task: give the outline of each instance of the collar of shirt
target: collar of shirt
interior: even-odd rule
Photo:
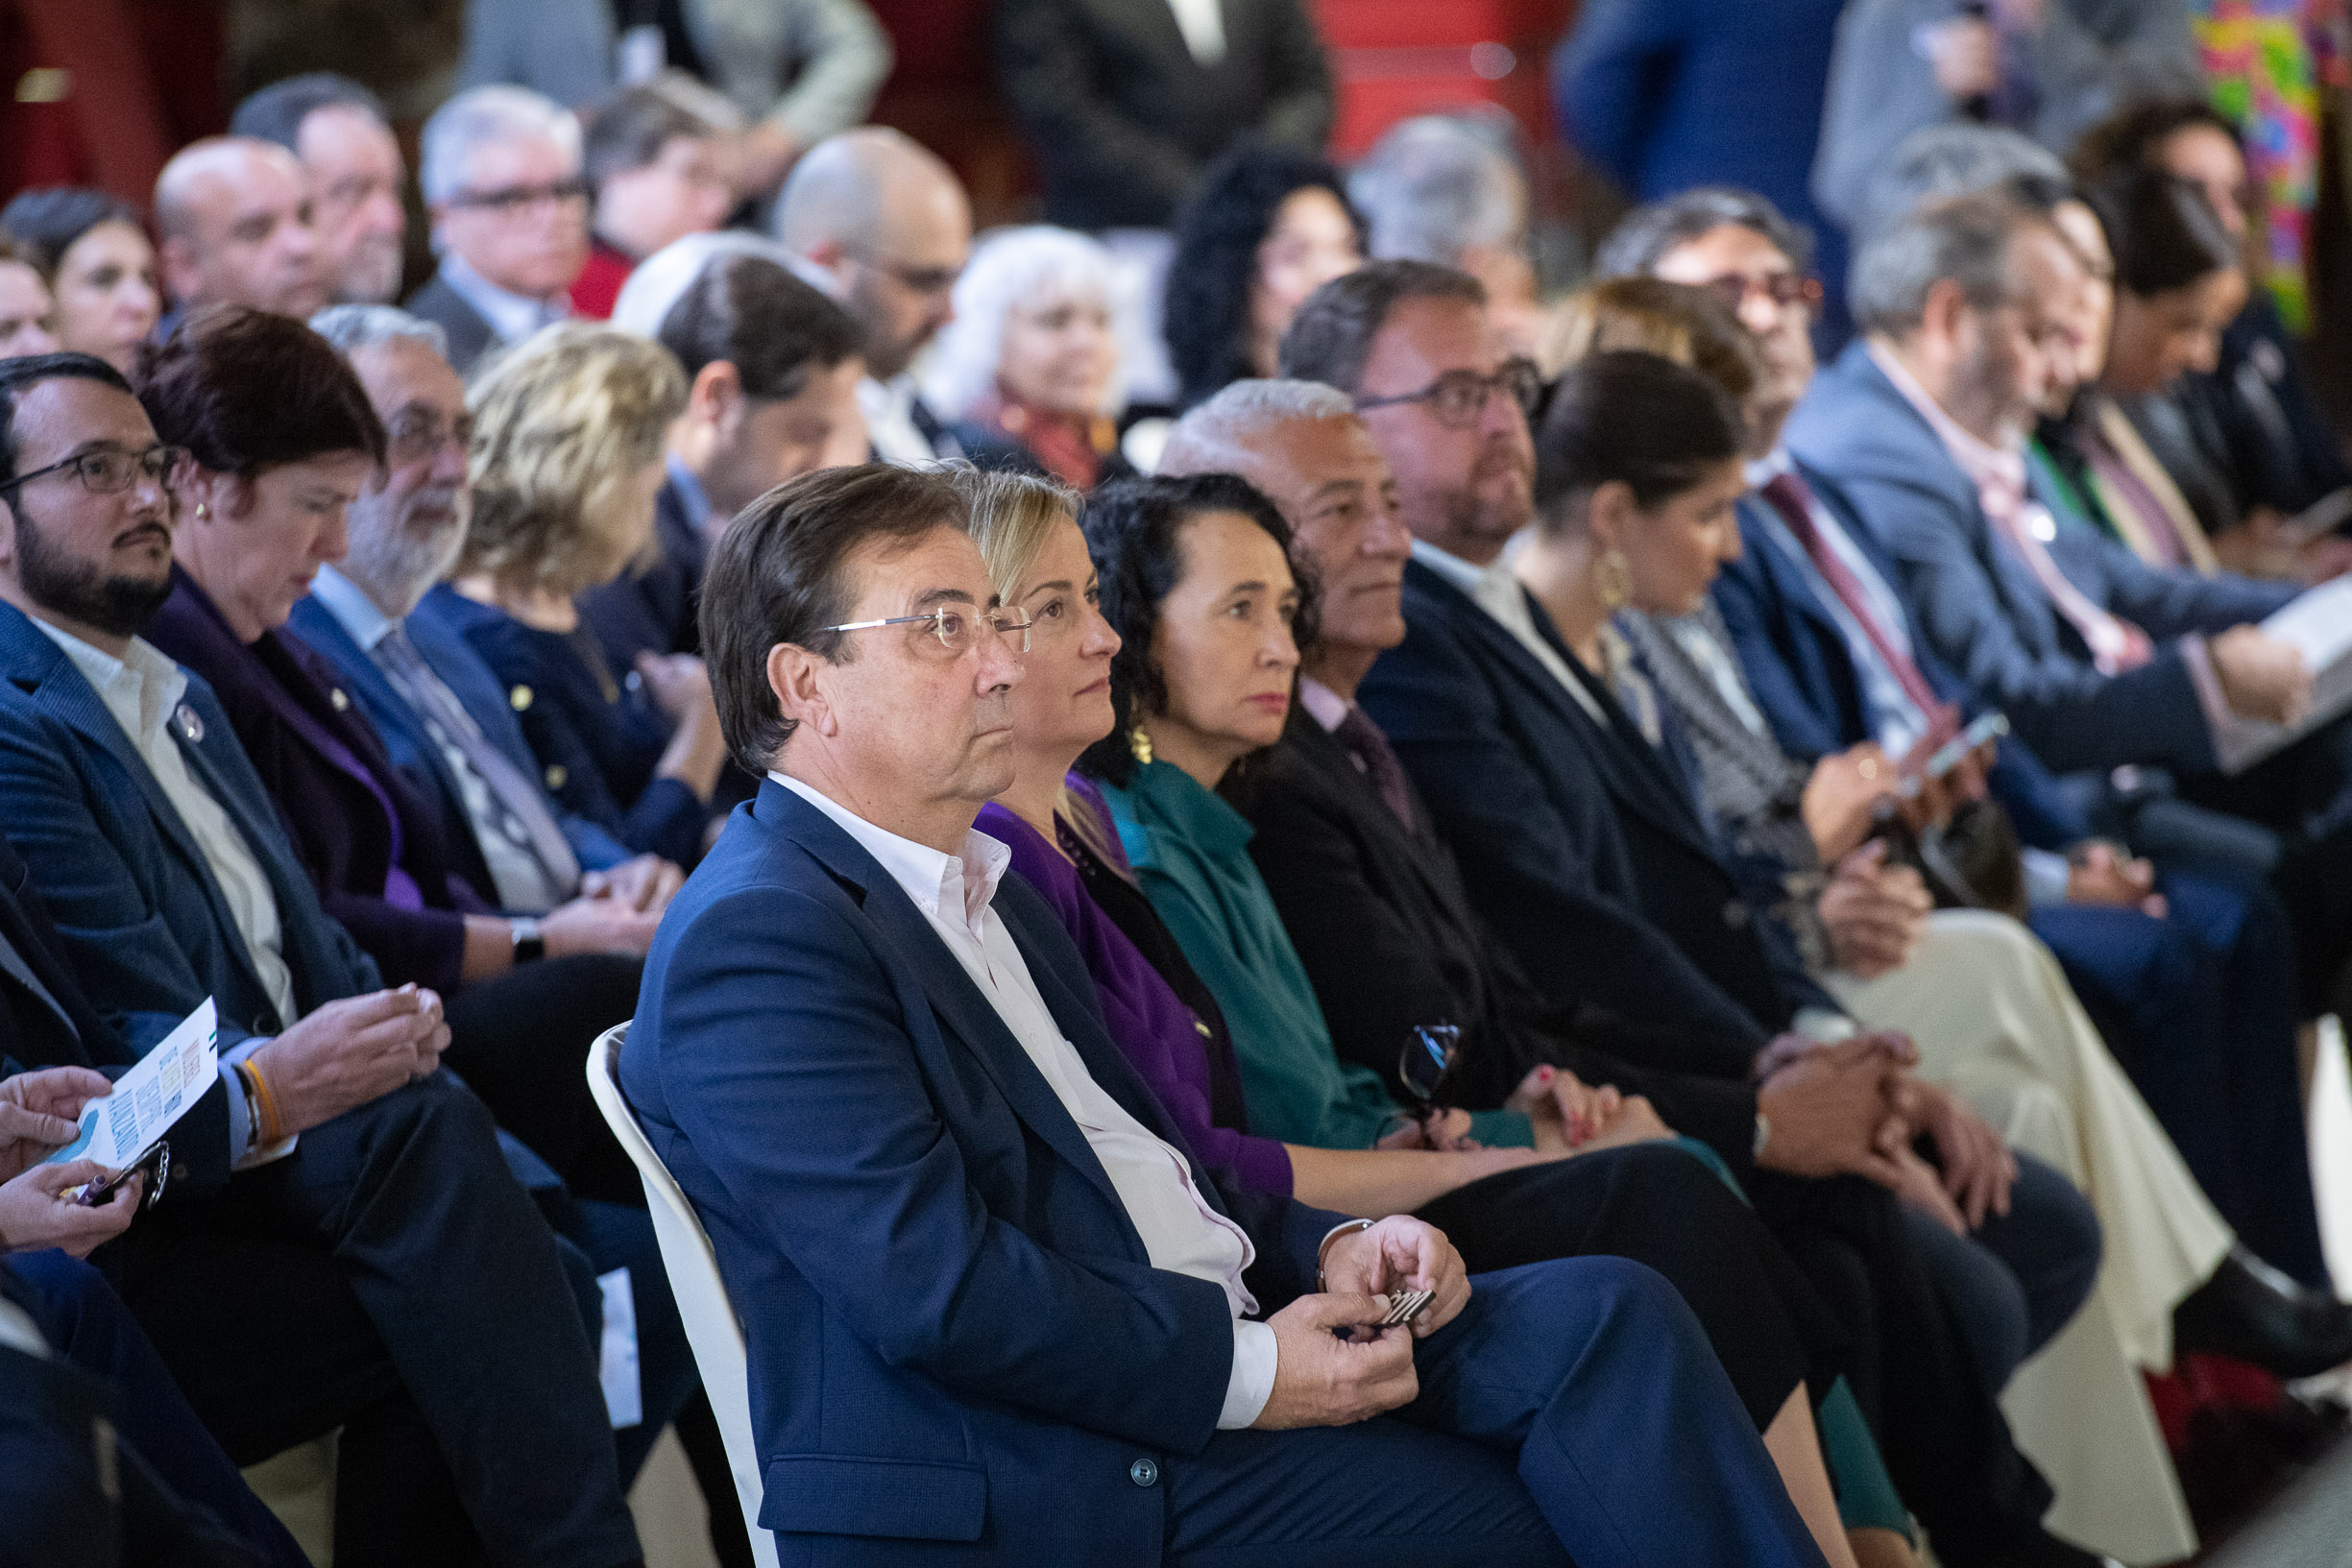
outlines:
[[[1506,554],[1483,568],[1418,539],[1412,546],[1414,559],[1460,590],[1514,637],[1593,721],[1608,729],[1610,720],[1593,696],[1569,669],[1558,650],[1543,639],[1537,626],[1526,591],[1510,569]]]
[[[861,818],[802,781],[773,770],[767,776],[820,809],[874,857],[929,919],[951,919],[976,934],[1011,856],[1004,844],[976,829],[967,831],[960,856],[950,856],[885,830]]]
[[[392,630],[395,624],[363,590],[331,566],[322,566],[313,581],[311,593],[366,653],[371,654]]]
[[[1745,466],[1745,476],[1751,489],[1759,490],[1773,479],[1782,475],[1795,472],[1793,456],[1783,445],[1776,447],[1763,458],[1748,462]]]
[[[1949,454],[1976,487],[1988,511],[2012,516],[2026,495],[2026,468],[2022,442],[2013,447],[1994,446],[1958,424],[1895,356],[1877,342],[1869,342],[1865,350],[1901,395],[1929,425]]]
[[[141,743],[160,732],[187,688],[187,675],[157,648],[133,636],[123,658],[119,660],[40,617],[29,617],[67,655],[129,736]]]
[[[1224,856],[1244,853],[1254,836],[1254,827],[1223,798],[1204,787],[1176,764],[1157,760],[1138,766],[1124,791],[1152,816],[1167,824],[1170,831],[1207,856]]]
[[[1326,733],[1335,732],[1344,721],[1352,704],[1312,677],[1301,676],[1298,688],[1300,705]]]
[[[509,345],[525,339],[544,326],[566,318],[570,314],[568,302],[562,294],[546,301],[517,294],[490,282],[453,252],[444,253],[438,265],[443,280],[486,321],[496,335]]]
[[[856,395],[867,424],[869,440],[884,461],[903,464],[934,461],[937,456],[914,421],[913,409],[919,393],[911,374],[902,374],[885,382],[869,377],[860,382]]]
[[[1212,69],[1222,62],[1227,51],[1220,0],[1168,0],[1174,16],[1191,56],[1203,69]]]
[[[705,532],[712,514],[712,507],[705,490],[698,478],[674,452],[666,456],[666,468],[667,480],[684,504],[691,523],[698,534]]]

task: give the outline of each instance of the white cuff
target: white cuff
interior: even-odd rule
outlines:
[[[1273,1388],[1277,1361],[1277,1338],[1267,1323],[1238,1318],[1234,1320],[1234,1345],[1228,1387],[1217,1425],[1219,1431],[1248,1428],[1262,1411]]]

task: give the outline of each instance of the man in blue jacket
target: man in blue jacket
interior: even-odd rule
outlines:
[[[1007,692],[1020,676],[1027,619],[1000,610],[954,490],[938,475],[874,466],[807,475],[747,511],[717,543],[705,584],[702,628],[730,749],[765,781],[680,894],[659,934],[620,1071],[624,1090],[709,1229],[746,1339],[766,1528],[810,1564],[1146,1562],[1251,1554],[1300,1563],[1817,1563],[1821,1558],[1682,1301],[1646,1270],[1613,1260],[1567,1260],[1469,1280],[1444,1236],[1409,1217],[1356,1222],[1283,1200],[1224,1194],[1200,1169],[1104,1032],[1080,954],[972,817],[1012,776]],[[1380,1328],[1385,1294],[1437,1292],[1412,1327]]]

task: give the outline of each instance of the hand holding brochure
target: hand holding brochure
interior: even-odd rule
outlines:
[[[2314,679],[2310,706],[2297,724],[2284,726],[2235,717],[2215,736],[2217,758],[2224,774],[2239,774],[2352,708],[2352,577],[2340,577],[2306,591],[2260,623],[2264,632],[2299,649]]]
[[[129,1073],[116,1081],[111,1095],[91,1100],[83,1111],[79,1135],[42,1163],[88,1159],[112,1171],[137,1164],[218,1078],[216,1007],[209,997]]]

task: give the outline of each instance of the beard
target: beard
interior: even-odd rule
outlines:
[[[57,547],[18,501],[15,514],[19,585],[33,604],[114,638],[136,635],[169,597],[173,587],[168,567],[157,580],[107,574],[98,566],[76,558]]]
[[[395,300],[401,278],[404,261],[400,241],[389,236],[371,236],[359,240],[346,255],[336,281],[335,294],[337,302],[358,303],[386,303]]]
[[[388,526],[369,526],[354,506],[346,557],[338,567],[342,574],[360,587],[388,614],[397,606],[403,615],[454,564],[465,541],[470,514],[470,495],[461,489],[449,496],[446,518],[425,528],[416,520],[416,501],[437,497],[416,496]]]

